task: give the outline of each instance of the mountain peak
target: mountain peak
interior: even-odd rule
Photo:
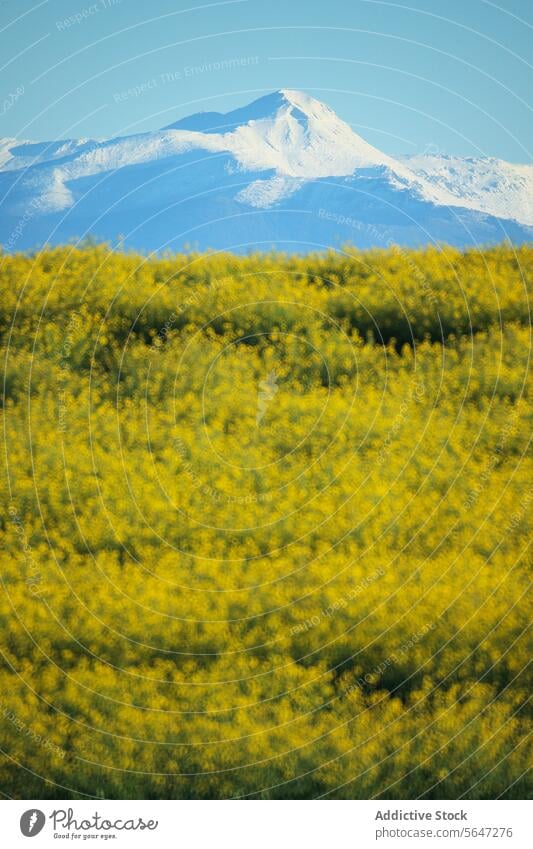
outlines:
[[[199,112],[170,125],[164,129],[202,135],[207,148],[222,147],[236,154],[240,163],[250,169],[274,170],[289,177],[312,177],[350,175],[355,168],[382,166],[397,172],[408,170],[367,143],[359,136],[326,105],[306,93],[292,89],[281,89],[258,98],[245,106],[224,114],[216,112]],[[213,140],[216,136],[221,137],[219,144]],[[197,136],[194,141],[199,144]]]
[[[291,106],[296,108],[308,115],[322,115],[326,113],[331,115],[335,114],[332,109],[321,101],[299,90],[287,89],[281,89],[274,93],[279,96],[283,101]]]
[[[328,115],[336,117],[329,107],[304,92],[290,89],[281,89],[255,99],[245,106],[226,113],[202,111],[186,117],[165,127],[164,129],[186,130],[198,132],[221,133],[230,132],[253,121],[265,120],[269,119],[273,120],[281,114],[291,114],[299,120],[305,120],[310,118],[321,119]]]

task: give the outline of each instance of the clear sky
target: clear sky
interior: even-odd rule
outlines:
[[[531,162],[533,117],[531,112],[533,29],[533,0],[389,0],[234,0],[225,3],[185,0],[0,0],[0,136],[45,140],[73,137],[106,137],[155,129],[199,110],[227,111],[278,88],[301,89],[324,101],[368,141],[390,154],[421,152],[428,149],[450,154],[494,156],[518,162]]]

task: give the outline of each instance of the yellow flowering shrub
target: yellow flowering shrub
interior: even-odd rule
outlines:
[[[503,246],[482,251],[442,248],[313,254],[308,256],[204,254],[145,257],[98,246],[53,248],[33,255],[0,256],[4,463],[2,487],[0,726],[0,786],[9,797],[222,798],[489,798],[527,795],[528,523],[531,501],[529,373],[531,248]]]

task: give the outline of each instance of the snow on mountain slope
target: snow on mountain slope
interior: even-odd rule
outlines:
[[[485,212],[498,217],[512,219],[527,225],[533,225],[533,166],[512,164],[495,158],[464,158],[440,155],[403,156],[404,161],[412,171],[436,188],[443,189],[452,196],[450,204]]]
[[[290,177],[279,175],[261,180],[255,180],[248,185],[236,194],[235,198],[240,202],[256,208],[268,208],[293,194],[299,190],[306,181],[301,178]]]
[[[374,148],[353,132],[347,124],[339,119],[329,107],[306,94],[290,90],[282,90],[255,101],[247,107],[222,115],[210,112],[207,125],[200,114],[168,128],[183,133],[204,125],[204,143],[211,150],[225,150],[232,153],[241,165],[248,170],[274,169],[279,174],[310,179],[326,176],[349,175],[356,168],[384,165],[405,176],[409,169]]]
[[[157,249],[162,239],[187,241],[189,230],[201,233],[202,247],[234,237],[234,221],[239,222],[235,234],[274,240],[315,241],[327,233],[333,241],[380,239],[416,244],[443,239],[456,244],[501,240],[509,231],[498,220],[533,223],[530,200],[532,169],[528,166],[515,166],[495,160],[463,160],[451,157],[429,156],[391,158],[363,140],[326,105],[304,93],[286,89],[272,93],[225,115],[213,112],[198,113],[157,131],[104,140],[85,139],[47,142],[0,141],[0,242],[29,247],[43,240],[60,241],[89,233],[109,239],[131,231],[130,243],[135,247]],[[339,220],[359,221],[359,229],[342,236]],[[529,235],[518,226],[512,228],[513,237],[523,241]],[[317,219],[317,208],[327,205],[329,218]],[[24,220],[24,229],[19,233],[19,220]]]
[[[409,173],[409,169],[371,146],[356,134],[325,105],[303,93],[288,91],[282,91],[256,100],[248,107],[223,115],[216,113],[200,113],[159,131],[99,142],[83,140],[47,144],[17,143],[10,151],[11,159],[2,167],[25,167],[29,160],[34,164],[64,158],[70,163],[75,163],[75,169],[70,168],[69,177],[85,175],[183,152],[195,148],[216,152],[230,152],[244,169],[251,170],[275,170],[280,174],[311,179],[323,176],[350,175],[356,168],[384,165],[405,178]],[[215,119],[219,130],[199,129],[204,123],[203,114],[210,116],[207,126]],[[236,124],[237,116],[242,123]]]
[[[63,160],[98,146],[101,143],[91,139],[74,139],[51,142],[34,142],[28,141],[24,142],[14,139],[0,139],[0,171],[7,170],[21,170],[40,163],[44,163],[56,160]]]
[[[202,113],[159,131],[103,141],[86,140],[49,143],[22,143],[4,150],[4,170],[17,170],[38,164],[49,168],[42,167],[33,187],[42,195],[41,209],[49,211],[66,209],[74,199],[65,185],[71,181],[137,164],[146,163],[195,150],[232,155],[242,171],[273,171],[278,177],[296,178],[275,183],[258,181],[239,197],[253,206],[267,206],[269,197],[276,203],[282,182],[286,190],[299,188],[298,181],[330,176],[348,176],[358,169],[377,167],[385,168],[391,181],[398,180],[398,186],[407,184],[427,200],[437,203],[447,203],[450,199],[444,189],[432,186],[416,175],[404,164],[382,153],[361,138],[327,106],[301,92],[284,90],[258,99],[246,107],[224,115],[217,113]]]

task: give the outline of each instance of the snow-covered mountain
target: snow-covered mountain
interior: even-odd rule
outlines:
[[[531,239],[533,220],[531,201],[533,166],[509,164],[495,159],[465,159],[434,155],[392,158],[368,144],[324,104],[300,91],[282,90],[260,98],[245,107],[226,114],[202,112],[176,122],[159,131],[106,140],[83,139],[51,142],[0,140],[0,241],[8,252],[90,236],[115,242],[120,235],[125,243],[143,250],[180,249],[187,245],[245,251],[272,247],[302,251],[350,242],[363,247],[394,243],[411,245],[442,241],[458,245],[498,242],[505,238],[520,242]]]
[[[449,193],[456,200],[448,202],[463,207],[484,212],[498,217],[512,219],[527,225],[533,225],[533,166],[512,164],[495,158],[464,158],[435,154],[404,157],[403,160],[412,171],[421,177],[428,183]]]

